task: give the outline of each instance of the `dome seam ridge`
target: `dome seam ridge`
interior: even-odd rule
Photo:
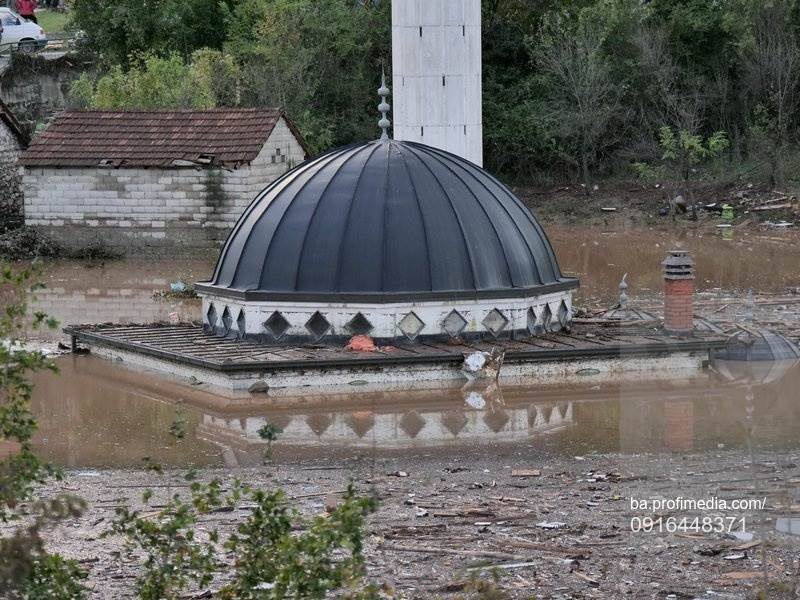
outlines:
[[[559,280],[564,279],[564,275],[561,271],[561,268],[550,240],[532,210],[527,207],[516,195],[512,193],[510,197],[520,208],[529,212],[534,218],[530,220],[543,243],[552,264],[554,266],[555,274]],[[457,155],[445,152],[438,148],[433,148],[434,151],[451,156],[458,162],[465,163],[473,169],[480,169],[469,161]],[[502,187],[508,187],[496,177],[487,171],[481,169],[479,170],[498,185]],[[415,142],[407,142],[414,145],[422,145]]]
[[[296,180],[300,174],[306,170],[301,171],[297,171],[291,179],[292,180],[281,178],[260,192],[252,203],[253,209],[248,211],[240,218],[242,225],[248,219],[255,209],[255,205],[264,199],[268,193],[278,186],[278,182],[286,183],[275,195],[268,205],[262,209],[261,214],[256,219],[246,236],[237,260],[231,280],[231,286],[235,283],[237,279],[241,262],[241,258],[244,254],[255,230],[258,223],[269,206],[281,197],[291,183]],[[241,233],[241,226],[236,232]]]
[[[462,220],[451,199],[441,183],[427,164],[420,157],[416,150],[416,145],[407,144],[411,152],[424,168],[427,172],[428,171],[450,206],[456,220],[461,236],[465,250],[467,259],[469,260],[470,267],[470,271],[472,278],[473,289],[478,290],[478,284],[475,269],[475,262],[467,239]]]
[[[423,230],[423,235],[425,242],[425,254],[427,258],[429,288],[432,292],[434,289],[434,282],[430,249],[430,244],[428,228],[426,224],[423,210],[419,195],[404,153],[402,145],[398,145],[398,153],[400,157],[413,191],[416,204],[418,209]]]
[[[445,169],[450,173],[467,189],[468,193],[472,196],[489,223],[497,241],[506,266],[508,277],[509,287],[516,287],[514,281],[510,265],[503,241],[499,233],[497,228],[477,195],[465,181],[443,160],[434,152],[429,154],[435,160]]]
[[[326,167],[338,157],[351,147],[347,147],[330,153],[324,156],[329,159],[323,166],[315,171],[301,186],[297,191],[294,198],[290,201],[280,218],[270,239],[264,254],[264,260],[261,266],[261,273],[258,280],[258,288],[260,289],[264,287],[263,281],[270,252],[275,239],[279,232],[286,216],[297,197],[320,173]],[[270,207],[266,206],[265,212]],[[313,164],[319,164],[320,160]]]
[[[299,284],[300,273],[306,251],[306,246],[308,239],[309,232],[327,191],[340,174],[342,169],[350,160],[359,155],[364,151],[365,147],[363,146],[359,148],[352,149],[350,155],[345,158],[339,166],[334,174],[321,191],[305,229],[295,272],[295,279],[293,289],[297,292]],[[337,159],[335,159],[326,164],[327,167]],[[340,158],[344,153],[336,157]]]
[[[494,198],[508,217],[528,250],[540,284],[546,283],[543,277],[535,252],[529,241],[520,228],[516,220],[503,202],[501,198],[484,183],[466,166],[456,161],[457,166],[464,171],[467,176],[471,178]],[[504,245],[500,239],[501,247],[508,263],[508,259]],[[492,177],[492,181],[503,189],[502,183]],[[541,240],[543,236],[543,232],[536,228],[535,223],[533,223],[534,228],[539,234]],[[555,274],[560,276],[560,270],[556,263]],[[444,154],[438,149],[434,148],[434,151],[439,155]],[[519,207],[525,212],[525,207]],[[535,219],[530,219],[532,223]],[[497,231],[493,224],[496,234]]]
[[[337,254],[336,275],[334,285],[337,292],[341,290],[342,265],[345,241],[350,228],[351,217],[355,200],[361,184],[366,166],[372,159],[380,144],[373,143],[371,152],[365,161],[364,166],[359,174],[358,178],[354,187],[354,191],[351,197],[345,220],[345,227],[342,233]]]
[[[270,183],[258,193],[238,219],[223,245],[211,280],[216,286],[221,272],[223,257],[227,258],[227,253],[231,242],[239,232],[246,220],[256,208],[265,195],[284,182],[288,186],[291,182],[286,180],[291,177],[293,179],[329,155],[345,149],[335,149],[325,153],[313,159],[301,163],[296,167],[288,171]],[[234,269],[234,274],[229,285],[233,285],[238,269],[239,260],[237,260],[237,268]],[[276,198],[285,191],[285,186],[278,194]],[[245,248],[246,242],[242,248]]]

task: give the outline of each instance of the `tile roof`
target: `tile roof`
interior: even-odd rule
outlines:
[[[22,165],[30,167],[168,167],[188,164],[231,166],[249,163],[256,157],[281,117],[285,119],[300,143],[305,148],[302,138],[281,109],[269,108],[221,108],[204,110],[88,110],[68,111],[59,115],[50,126],[34,138],[20,160]]]

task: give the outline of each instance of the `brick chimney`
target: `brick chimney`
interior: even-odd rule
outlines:
[[[664,328],[668,333],[686,335],[692,333],[694,326],[693,302],[695,273],[693,260],[687,251],[670,251],[662,264],[664,271]]]

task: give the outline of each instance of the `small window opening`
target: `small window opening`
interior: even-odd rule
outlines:
[[[423,35],[423,28],[421,25],[419,28],[419,36],[422,37]]]
[[[444,74],[442,77],[442,86],[446,86],[446,77]]]
[[[465,38],[466,32],[465,25],[462,25],[462,36],[464,36]]]
[[[465,124],[463,127],[463,131],[464,135],[467,135],[467,127]]]
[[[424,126],[421,126],[421,137],[424,137]]]

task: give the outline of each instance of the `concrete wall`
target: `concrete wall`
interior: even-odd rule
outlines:
[[[419,142],[449,151],[482,166],[482,77],[481,54],[481,0],[403,0],[392,3],[393,85],[394,139]]]
[[[281,339],[310,339],[311,335],[305,326],[318,310],[331,326],[324,339],[340,337],[348,338],[355,334],[346,326],[360,312],[373,327],[368,335],[381,340],[404,336],[402,321],[412,311],[423,324],[416,335],[448,337],[443,324],[453,310],[457,311],[465,322],[462,335],[467,336],[480,334],[492,339],[484,320],[495,309],[499,310],[508,321],[503,331],[504,336],[513,331],[544,328],[543,320],[548,306],[551,314],[548,330],[557,331],[562,328],[557,319],[563,301],[567,309],[566,320],[571,320],[572,308],[572,291],[562,291],[525,298],[415,302],[388,304],[345,303],[337,304],[248,301],[226,298],[207,292],[199,292],[203,299],[202,313],[204,325],[212,327],[220,334],[243,335],[269,343],[275,341],[266,328],[266,322],[277,310],[290,325]],[[222,318],[227,308],[231,326],[227,332]],[[244,331],[239,329],[239,313],[244,317]]]
[[[25,168],[23,178],[26,224],[39,228],[68,246],[81,247],[97,241],[127,250],[175,246],[208,247],[224,240],[233,225],[245,209],[261,190],[303,159],[304,151],[282,118],[252,164],[233,170],[199,167],[132,169],[118,168]]]

